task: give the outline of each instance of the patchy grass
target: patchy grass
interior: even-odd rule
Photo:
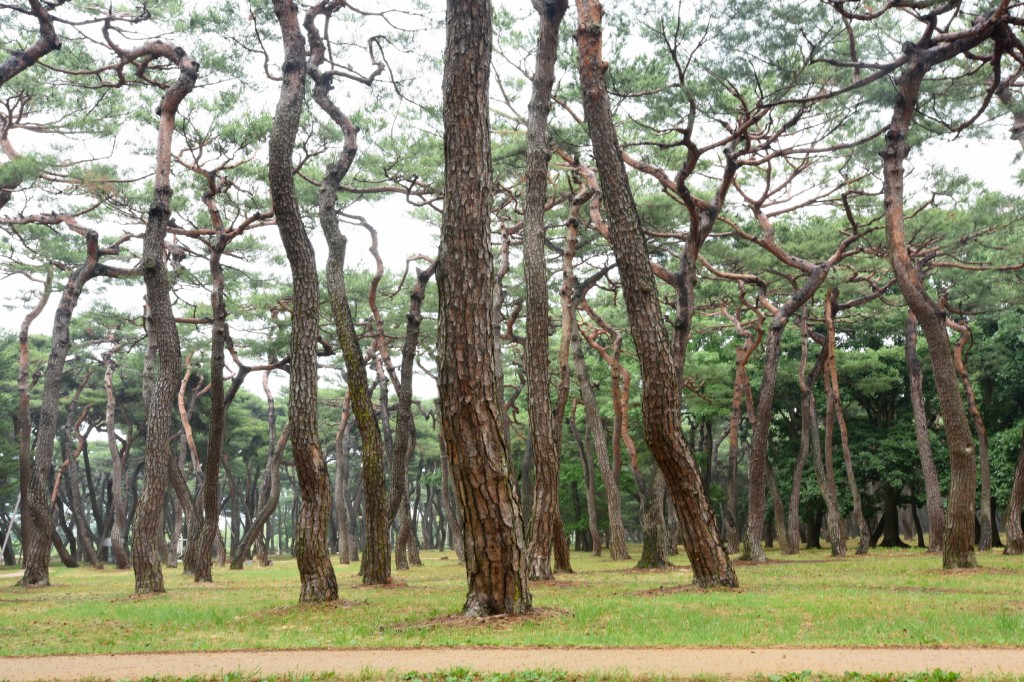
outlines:
[[[538,614],[525,617],[473,620],[455,619],[465,596],[465,574],[452,553],[423,552],[424,566],[395,575],[400,586],[387,589],[361,587],[356,565],[336,566],[343,602],[325,606],[298,605],[298,575],[293,559],[277,560],[272,567],[241,571],[215,570],[214,584],[196,584],[176,570],[165,570],[166,594],[134,598],[132,571],[51,568],[53,587],[28,589],[15,586],[17,570],[0,569],[0,655],[357,647],[530,646],[623,647],[635,646],[846,647],[947,646],[1024,647],[1024,559],[993,553],[981,555],[982,570],[948,572],[940,569],[940,559],[917,550],[874,550],[869,556],[834,560],[824,552],[805,551],[793,559],[774,554],[767,566],[737,566],[741,589],[703,591],[687,587],[692,576],[686,566],[656,571],[633,571],[633,563],[573,554],[575,573],[531,586]],[[773,682],[798,682],[804,678],[788,678]]]

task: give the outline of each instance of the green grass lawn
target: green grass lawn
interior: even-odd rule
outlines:
[[[616,647],[621,646],[945,646],[1024,647],[1024,558],[991,553],[980,555],[981,570],[948,572],[940,569],[940,558],[915,550],[875,550],[868,556],[833,561],[826,552],[805,551],[792,559],[771,553],[767,566],[737,566],[741,589],[701,591],[688,587],[692,575],[686,567],[659,571],[634,571],[633,563],[573,554],[575,573],[532,586],[536,616],[480,622],[449,618],[459,612],[465,593],[465,573],[452,552],[423,552],[424,567],[394,573],[394,586],[362,588],[355,564],[337,567],[342,601],[333,606],[298,605],[299,582],[294,560],[282,559],[269,568],[234,571],[215,568],[213,584],[196,584],[177,569],[165,570],[167,594],[135,598],[132,571],[51,568],[52,587],[28,589],[15,586],[17,570],[0,569],[0,655],[345,647],[431,647],[461,645]]]

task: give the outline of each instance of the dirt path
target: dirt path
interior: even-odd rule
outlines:
[[[234,671],[267,674],[334,672],[338,674],[357,674],[366,669],[427,672],[459,666],[487,673],[534,669],[554,669],[577,673],[608,671],[685,676],[704,674],[735,677],[805,671],[836,674],[852,671],[868,673],[911,673],[937,669],[974,675],[997,674],[1024,675],[1024,651],[1015,649],[710,649],[679,648],[647,649],[562,649],[454,648],[446,649],[402,649],[380,650],[356,649],[277,651],[234,651],[228,652],[22,657],[0,658],[0,680],[27,682],[32,680],[135,679],[146,676],[216,675]]]

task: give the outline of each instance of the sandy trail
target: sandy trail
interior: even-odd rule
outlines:
[[[735,677],[805,671],[836,674],[852,671],[867,673],[912,673],[936,669],[973,675],[1024,674],[1024,651],[1016,649],[806,649],[789,648],[743,649],[653,648],[649,649],[570,649],[450,648],[446,649],[357,649],[136,654],[18,657],[0,658],[0,680],[23,682],[34,680],[76,680],[84,677],[121,680],[152,676],[216,675],[235,671],[264,674],[313,673],[333,671],[338,674],[356,674],[366,669],[402,672],[427,672],[459,666],[486,673],[534,669],[555,669],[575,673],[606,671],[684,676],[707,674]]]

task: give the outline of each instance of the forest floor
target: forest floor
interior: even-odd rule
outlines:
[[[827,675],[830,682],[949,682],[958,675],[1024,681],[1024,562],[991,552],[979,557],[982,569],[943,572],[939,559],[920,550],[875,550],[866,557],[830,558],[826,551],[805,551],[793,558],[773,554],[765,565],[735,564],[741,587],[734,590],[697,590],[687,565],[654,571],[635,571],[632,562],[573,553],[574,574],[559,574],[556,580],[531,583],[534,611],[515,617],[463,618],[457,615],[466,595],[465,571],[448,552],[423,552],[423,566],[395,573],[388,587],[362,587],[355,563],[335,567],[342,598],[327,604],[299,604],[296,561],[280,556],[271,567],[239,572],[216,568],[214,583],[197,583],[176,569],[165,570],[166,594],[133,596],[133,572],[51,566],[51,588],[17,587],[18,569],[0,569],[0,682],[45,679],[148,679],[164,682],[235,682],[271,678],[339,682],[342,678],[466,682],[469,669],[488,682],[561,681],[586,679],[621,680],[635,677],[712,680],[758,678],[760,682],[808,682],[806,671]],[[839,677],[845,672],[884,675],[867,681]],[[951,676],[924,675],[940,668]]]
[[[251,678],[286,675],[300,676],[333,673],[337,675],[368,677],[370,672],[399,674],[464,668],[482,673],[505,673],[530,670],[556,670],[578,675],[666,676],[672,678],[741,678],[809,671],[816,674],[841,675],[848,672],[903,675],[939,669],[973,677],[1024,677],[1024,651],[1017,649],[812,648],[622,648],[600,649],[558,648],[453,648],[429,649],[345,649],[269,651],[228,651],[193,653],[107,654],[0,658],[0,678],[14,682],[41,680],[176,678],[223,676],[238,671]]]

